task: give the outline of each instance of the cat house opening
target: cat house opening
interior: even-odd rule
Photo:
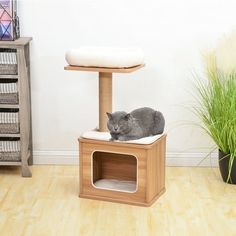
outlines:
[[[95,151],[92,155],[92,175],[93,173],[92,179],[93,185],[97,188],[116,191],[129,192],[135,192],[137,189],[137,159],[135,156],[126,154],[115,153],[100,151]]]

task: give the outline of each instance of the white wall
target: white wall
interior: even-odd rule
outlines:
[[[233,29],[236,23],[236,0],[230,0],[139,0],[133,1],[121,0],[117,1],[105,0],[88,0],[84,1],[72,0],[17,0],[21,26],[21,36],[33,36],[31,47],[33,133],[35,154],[38,162],[46,161],[45,157],[66,158],[75,158],[77,151],[77,137],[83,132],[93,128],[97,125],[98,117],[98,102],[97,77],[96,73],[74,72],[63,71],[65,63],[64,56],[66,50],[84,45],[127,47],[142,47],[145,53],[147,67],[133,74],[123,75],[114,74],[114,94],[113,98],[114,110],[124,110],[129,111],[140,106],[148,106],[158,109],[164,113],[166,119],[168,135],[167,151],[170,158],[179,152],[177,164],[186,161],[184,157],[190,156],[195,157],[198,153],[207,152],[212,143],[200,129],[195,127],[192,122],[196,120],[189,110],[193,103],[192,95],[193,90],[191,82],[193,71],[202,72],[201,53],[204,49],[213,47],[222,36]]]

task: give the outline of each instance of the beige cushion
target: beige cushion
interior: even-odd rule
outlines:
[[[82,47],[78,49],[70,50],[66,53],[66,60],[68,64],[74,66],[97,67],[119,68],[123,68],[136,66],[144,63],[144,55],[142,49],[124,48],[119,48],[99,47]]]
[[[105,141],[109,141],[111,137],[109,132],[90,131],[89,131],[88,131],[82,134],[82,136],[83,138],[90,139]],[[119,141],[117,140],[113,142],[121,142],[137,144],[150,144],[154,142],[158,139],[162,137],[165,134],[160,134],[162,135],[158,135],[147,137],[141,138],[141,139],[125,141]]]

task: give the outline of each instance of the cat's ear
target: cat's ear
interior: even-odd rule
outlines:
[[[108,112],[106,112],[107,115],[109,119],[112,119],[112,114]]]
[[[131,114],[129,113],[125,115],[124,119],[128,121],[131,117]]]

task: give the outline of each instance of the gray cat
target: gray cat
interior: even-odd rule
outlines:
[[[111,140],[118,140],[122,141],[133,140],[149,136],[160,134],[164,132],[165,121],[164,117],[161,112],[153,110],[152,108],[144,107],[145,108],[140,108],[132,111],[131,113],[127,113],[123,111],[119,111],[112,113],[107,113],[108,119],[107,126],[110,132],[111,136]]]

